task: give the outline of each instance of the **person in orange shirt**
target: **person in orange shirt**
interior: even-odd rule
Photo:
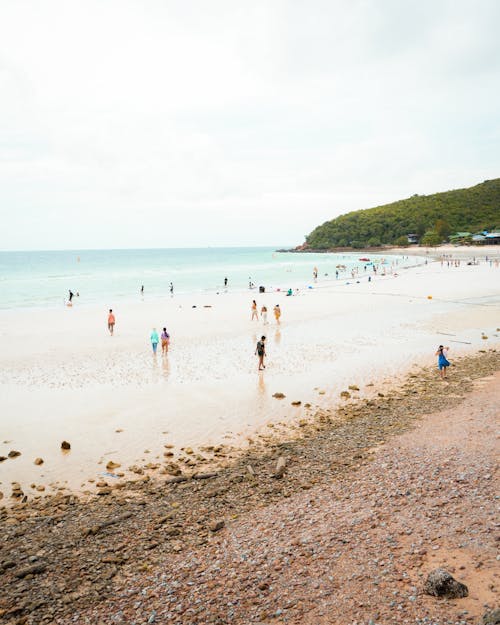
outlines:
[[[108,320],[108,329],[109,331],[111,336],[113,336],[115,321],[115,317],[113,313],[112,309],[109,309]]]

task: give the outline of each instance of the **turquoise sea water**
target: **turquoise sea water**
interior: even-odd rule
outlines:
[[[69,289],[81,295],[75,300],[79,305],[137,298],[143,284],[145,297],[161,297],[169,294],[169,283],[174,283],[174,294],[223,290],[226,276],[229,291],[247,290],[250,279],[258,288],[261,284],[267,288],[306,288],[313,283],[313,268],[317,266],[321,284],[335,279],[336,265],[346,265],[346,270],[341,271],[340,279],[350,278],[352,267],[358,267],[363,274],[365,262],[359,260],[364,254],[304,254],[278,253],[272,248],[205,248],[199,249],[74,250],[56,251],[0,252],[0,308],[47,307],[64,305]],[[392,256],[386,260],[387,269],[396,259],[399,267],[417,264],[418,259]],[[384,255],[369,255],[372,261],[379,264],[384,259]]]

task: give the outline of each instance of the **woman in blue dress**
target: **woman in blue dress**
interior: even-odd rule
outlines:
[[[448,350],[449,352],[449,347],[445,347],[442,345],[440,345],[437,350],[435,355],[438,356],[438,368],[442,379],[446,378],[446,374],[447,368],[450,364],[447,358]]]

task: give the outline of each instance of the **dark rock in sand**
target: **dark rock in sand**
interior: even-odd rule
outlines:
[[[8,453],[8,457],[10,458],[14,458],[17,457],[21,455],[21,452],[20,452],[16,450],[12,450]]]
[[[450,573],[443,569],[439,568],[432,571],[429,574],[424,585],[424,592],[429,595],[437,597],[457,598],[466,597],[468,596],[468,587],[454,579]]]
[[[277,399],[284,399],[285,397],[285,395],[284,394],[280,392],[277,392],[273,394],[273,397]]]
[[[64,440],[61,444],[61,449],[66,450],[70,450],[71,448],[71,446],[69,442],[65,441]]]
[[[42,465],[44,462],[45,461],[41,458],[39,457],[34,460],[34,464],[40,466],[38,465]]]
[[[491,611],[486,612],[483,616],[481,620],[479,625],[500,625],[500,607]]]

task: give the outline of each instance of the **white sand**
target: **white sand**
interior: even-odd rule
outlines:
[[[122,463],[123,467],[162,458],[165,442],[179,447],[224,442],[238,445],[269,422],[291,422],[304,416],[303,409],[290,406],[294,399],[321,407],[339,401],[339,392],[354,383],[362,388],[373,380],[379,385],[416,363],[435,366],[434,351],[440,342],[451,346],[450,357],[482,348],[500,347],[500,269],[483,262],[476,266],[467,266],[463,260],[460,268],[441,267],[439,261],[400,273],[399,277],[375,277],[370,284],[365,276],[358,285],[344,278],[333,284],[319,281],[314,289],[290,298],[283,293],[200,295],[131,302],[115,309],[117,321],[114,338],[107,333],[107,308],[76,306],[72,309],[4,311],[0,313],[0,456],[15,448],[23,455],[0,463],[0,490],[7,494],[9,482],[20,481],[22,485],[60,483],[76,488],[103,472],[108,458]],[[167,326],[173,340],[168,358],[152,357],[148,336],[152,326]],[[268,338],[267,371],[258,375],[254,344],[263,332]],[[269,308],[269,326],[250,321],[250,305],[252,297]],[[271,311],[276,302],[283,308],[282,325],[278,329]],[[64,438],[72,443],[71,453],[62,455],[59,445]],[[271,397],[277,390],[287,396],[282,402]],[[40,468],[32,463],[38,455],[46,461]]]

